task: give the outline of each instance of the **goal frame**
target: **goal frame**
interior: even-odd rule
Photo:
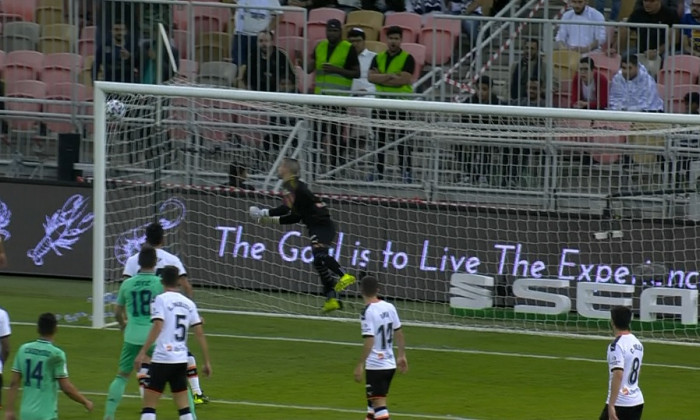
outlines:
[[[700,125],[700,116],[696,115],[653,113],[602,110],[575,110],[564,108],[547,108],[423,101],[287,93],[264,92],[205,87],[133,84],[97,81],[94,87],[94,130],[93,201],[94,221],[93,238],[92,328],[102,328],[106,327],[104,295],[105,291],[106,209],[107,118],[106,111],[106,99],[109,94],[137,94],[164,97],[180,97],[243,101],[267,101],[298,105],[332,106],[410,111],[429,111],[438,113],[487,115],[529,118],[561,118],[579,120],[618,121],[646,123],[687,124]]]

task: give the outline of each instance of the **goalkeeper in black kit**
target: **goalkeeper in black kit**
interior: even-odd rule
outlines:
[[[336,238],[336,227],[325,204],[311,192],[306,183],[299,180],[299,173],[300,169],[298,161],[285,157],[278,169],[278,175],[283,182],[284,203],[275,209],[261,209],[255,206],[250,207],[250,215],[259,223],[280,224],[284,225],[302,222],[307,227],[311,242],[314,266],[320,277],[326,301],[323,307],[323,312],[330,312],[342,308],[337,294],[355,282],[355,277],[343,272],[338,262],[329,254],[329,250]],[[331,272],[339,277],[337,280]]]

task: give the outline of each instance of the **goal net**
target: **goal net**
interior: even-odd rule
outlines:
[[[97,83],[95,101],[95,294],[116,291],[125,259],[139,250],[147,223],[160,220],[166,231],[166,249],[182,258],[195,289],[195,301],[205,310],[317,316],[324,301],[303,225],[258,225],[248,217],[249,206],[273,207],[282,203],[277,169],[283,156],[299,159],[304,180],[327,203],[339,230],[332,254],[350,274],[372,273],[379,277],[383,295],[397,304],[403,320],[442,326],[498,328],[581,334],[607,334],[609,307],[622,304],[634,308],[635,330],[645,337],[698,341],[697,312],[697,236],[698,120],[692,116],[496,106],[256,92],[189,86],[158,86]],[[362,306],[356,284],[343,293],[344,308],[326,317],[355,319]],[[115,98],[125,105],[126,115],[114,114],[105,104]],[[97,298],[96,314],[105,309]]]

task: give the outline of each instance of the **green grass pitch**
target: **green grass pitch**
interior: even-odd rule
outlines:
[[[593,339],[577,339],[502,333],[475,332],[405,326],[410,372],[395,377],[389,399],[389,407],[394,419],[596,419],[603,406],[607,390],[606,341]],[[214,374],[201,380],[203,389],[213,401],[197,409],[199,420],[315,420],[343,420],[364,418],[364,386],[353,381],[352,372],[360,353],[359,323],[205,313],[205,329],[209,338]],[[56,343],[66,351],[71,380],[95,402],[95,411],[90,414],[64,396],[59,397],[60,419],[101,419],[108,386],[116,372],[121,339],[117,329],[95,330],[83,327],[89,322],[83,319],[72,323],[61,321]],[[640,382],[646,401],[643,418],[665,420],[698,419],[698,410],[693,388],[700,384],[700,361],[697,347],[647,343]],[[0,303],[10,314],[13,323],[12,352],[22,343],[35,338],[34,324],[39,313],[49,311],[59,314],[90,313],[91,284],[87,282],[0,276]],[[135,379],[131,379],[117,419],[137,419],[140,407]],[[159,419],[177,419],[171,400],[162,400],[158,409]],[[5,379],[10,375],[9,362],[5,367]],[[197,355],[197,344],[191,339],[192,348]]]

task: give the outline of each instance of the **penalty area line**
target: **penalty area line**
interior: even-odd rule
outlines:
[[[247,401],[223,400],[212,399],[208,404],[216,404],[235,405],[260,407],[286,409],[287,410],[296,410],[358,414],[365,414],[366,410],[355,410],[332,407],[310,406]],[[390,416],[395,417],[443,420],[478,420],[478,419],[455,416],[416,414],[396,412],[392,411]],[[101,392],[84,392],[82,394],[96,396],[107,396],[107,393]],[[126,394],[122,398],[140,399],[140,395]],[[171,397],[163,396],[163,398],[169,399]]]

